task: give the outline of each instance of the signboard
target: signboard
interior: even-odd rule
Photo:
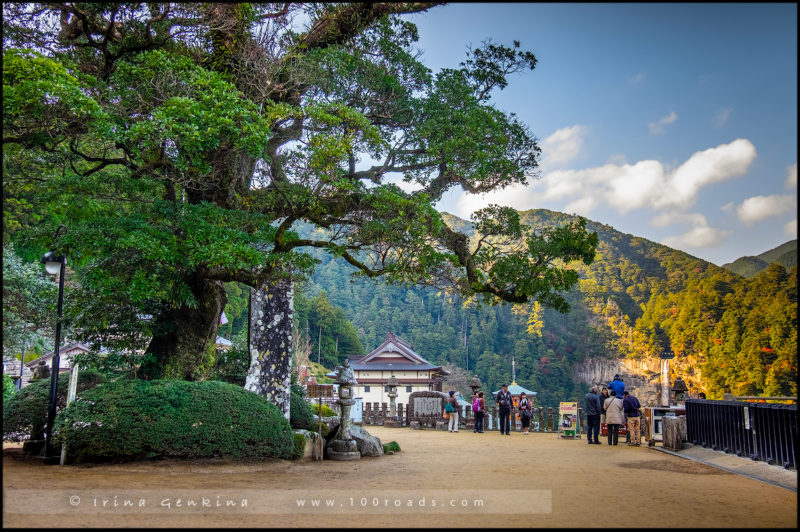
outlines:
[[[558,437],[571,438],[580,438],[580,422],[578,416],[578,402],[560,402],[559,405],[558,432]]]
[[[664,360],[674,359],[676,357],[675,356],[674,352],[670,351],[665,351],[661,353],[660,358]]]
[[[328,398],[332,398],[334,389],[332,384],[307,384],[307,397],[312,398],[317,398],[321,397]]]

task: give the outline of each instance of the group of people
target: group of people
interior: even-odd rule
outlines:
[[[589,444],[602,444],[599,440],[600,427],[603,422],[607,424],[608,445],[617,445],[620,427],[626,424],[626,444],[638,447],[641,443],[641,406],[637,398],[625,390],[625,384],[618,374],[607,386],[603,387],[599,395],[596,386],[592,387],[590,392],[585,395],[585,411],[587,418],[587,439]]]
[[[502,435],[510,435],[511,415],[514,404],[512,395],[508,390],[508,385],[504,384],[501,391],[497,393],[496,399],[498,407],[499,430]],[[472,396],[472,409],[475,419],[473,433],[484,433],[484,421],[488,412],[486,405],[484,392],[480,391]],[[444,416],[448,421],[448,432],[459,432],[459,405],[454,391],[449,391],[449,398],[445,404]],[[526,393],[522,391],[516,406],[518,410],[523,432],[523,434],[529,434],[533,405],[532,401],[526,397]]]

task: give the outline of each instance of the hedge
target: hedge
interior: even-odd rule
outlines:
[[[3,405],[3,440],[9,440],[42,439],[49,405],[50,391],[50,377],[29,384],[13,395],[10,400]],[[87,370],[80,370],[78,380],[77,391],[78,397],[85,391],[92,388],[105,381],[105,377],[95,371]],[[60,374],[58,383],[57,398],[57,408],[62,410],[65,406],[70,374]]]
[[[315,430],[314,416],[309,404],[305,399],[305,392],[302,386],[293,383],[291,384],[290,407],[290,423],[292,428],[298,429]]]
[[[107,461],[113,459],[130,460],[157,457],[178,457],[189,458],[222,457],[230,458],[265,457],[291,458],[294,442],[289,424],[279,409],[265,398],[232,384],[216,381],[193,382],[174,380],[158,380],[148,381],[127,379],[105,384],[89,391],[59,414],[55,426],[56,435],[54,441],[67,444],[69,460],[79,462]]]
[[[322,417],[329,417],[339,415],[335,411],[328,406],[324,404],[322,405]],[[317,403],[311,405],[312,413],[319,414],[319,407],[320,405]]]

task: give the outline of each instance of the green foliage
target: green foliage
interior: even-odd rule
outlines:
[[[316,362],[319,356],[322,365],[334,367],[350,355],[364,355],[364,349],[354,326],[347,318],[343,309],[330,303],[324,291],[312,299],[308,298],[300,290],[295,294],[294,303],[294,320],[302,334],[306,334],[306,324],[308,337],[313,349],[309,355],[310,361]]]
[[[303,434],[293,433],[293,440],[292,459],[295,460],[301,458],[303,455],[305,450],[306,438]]]
[[[302,386],[293,383],[291,384],[290,405],[290,421],[291,427],[297,429],[316,430],[311,407],[305,398],[305,394]]]
[[[55,427],[58,442],[67,444],[71,458],[78,462],[92,462],[116,459],[132,460],[156,457],[183,457],[187,458],[218,457],[235,458],[265,457],[292,458],[293,440],[291,429],[280,411],[266,399],[234,385],[217,381],[194,382],[176,381],[149,381],[121,379],[90,390],[59,414]]]
[[[18,391],[13,379],[7,374],[3,374],[3,393],[2,398],[4,407],[8,402]]]
[[[384,452],[390,452],[388,451],[396,452],[400,452],[400,448],[399,444],[395,441],[391,441],[387,443],[384,443],[383,446]]]
[[[321,417],[328,417],[337,415],[335,411],[323,403],[321,408],[322,412]],[[311,409],[314,414],[319,415],[320,405],[317,403],[311,403]],[[314,398],[309,398],[312,400]]]
[[[57,284],[47,277],[42,264],[26,262],[16,253],[12,244],[3,246],[3,352],[7,355],[13,354],[19,356],[23,348],[27,352],[38,341],[47,342],[51,335],[57,295]]]
[[[202,379],[214,363],[211,348],[228,291],[230,335],[242,324],[243,300],[240,284],[257,287],[290,271],[298,281],[313,271],[315,251],[345,259],[359,275],[400,283],[436,283],[466,297],[484,293],[491,302],[537,300],[562,312],[569,304],[558,293],[574,286],[578,276],[557,261],[592,260],[595,241],[580,221],[537,234],[521,232],[511,213],[486,209],[477,221],[492,226],[491,239],[510,245],[471,250],[468,240],[448,229],[434,205],[453,187],[480,194],[524,182],[537,170],[540,151],[536,138],[515,115],[498,109],[491,101],[493,90],[506,88],[510,75],[535,68],[537,59],[514,41],[512,47],[487,42],[468,53],[465,63],[433,73],[418,59],[416,26],[399,16],[429,9],[427,4],[400,3],[377,6],[312,4],[279,8],[270,4],[75,4],[30,10],[24,3],[4,6],[3,139],[4,226],[12,230],[8,240],[34,248],[48,246],[70,257],[73,272],[65,315],[77,338],[118,351],[147,348],[152,374]],[[363,352],[353,328],[320,300],[308,305],[307,318],[323,324],[325,363]],[[410,194],[390,181],[393,174],[423,187]],[[303,223],[322,230],[303,240],[295,232]],[[52,231],[63,223],[69,230],[53,244]],[[297,34],[301,17],[310,30]],[[371,168],[365,156],[383,163]]]
[[[747,278],[750,278],[765,270],[769,264],[776,263],[788,270],[797,264],[797,240],[795,239],[773,249],[756,256],[749,256],[741,257],[735,261],[721,266],[732,272]]]
[[[3,440],[38,439],[42,437],[46,423],[50,394],[50,377],[32,383],[24,387],[7,402],[4,395],[3,412]],[[105,378],[98,373],[87,370],[81,370],[78,377],[77,396],[81,396],[86,391],[91,389],[104,382]],[[57,394],[57,410],[65,408],[69,379],[68,375],[59,375]]]
[[[537,402],[544,406],[555,406],[559,401],[580,399],[586,391],[571,379],[571,370],[575,363],[588,359],[657,356],[661,349],[672,347],[680,357],[688,357],[701,372],[686,380],[713,396],[721,395],[729,381],[737,391],[742,383],[752,383],[753,393],[768,390],[791,392],[797,365],[792,345],[796,345],[796,323],[792,272],[783,282],[779,276],[755,286],[723,269],[687,254],[632,235],[623,234],[606,225],[587,220],[587,230],[598,232],[597,256],[589,266],[577,261],[571,265],[580,277],[574,289],[563,294],[570,308],[566,314],[530,303],[516,307],[482,305],[436,289],[378,285],[362,280],[351,283],[348,277],[353,268],[341,260],[317,256],[321,262],[312,279],[302,289],[309,300],[324,292],[332,305],[341,306],[368,350],[378,346],[390,330],[409,340],[423,357],[436,364],[455,364],[480,377],[484,390],[495,391],[511,378],[511,356],[515,358],[517,383],[538,393]],[[543,209],[519,213],[519,223],[535,228],[554,227],[577,221],[576,217]],[[451,226],[477,240],[479,236],[475,224],[449,215],[442,217]],[[742,346],[747,337],[752,344],[745,359]],[[484,222],[483,231],[492,232],[493,224]],[[758,328],[766,319],[775,324]],[[747,336],[741,331],[748,324]],[[772,384],[767,388],[767,373]]]

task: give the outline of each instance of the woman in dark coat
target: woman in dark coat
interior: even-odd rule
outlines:
[[[532,405],[530,401],[526,396],[525,392],[520,393],[520,399],[518,405],[519,413],[523,431],[523,435],[524,434],[528,435],[529,431],[530,422],[532,417]]]

